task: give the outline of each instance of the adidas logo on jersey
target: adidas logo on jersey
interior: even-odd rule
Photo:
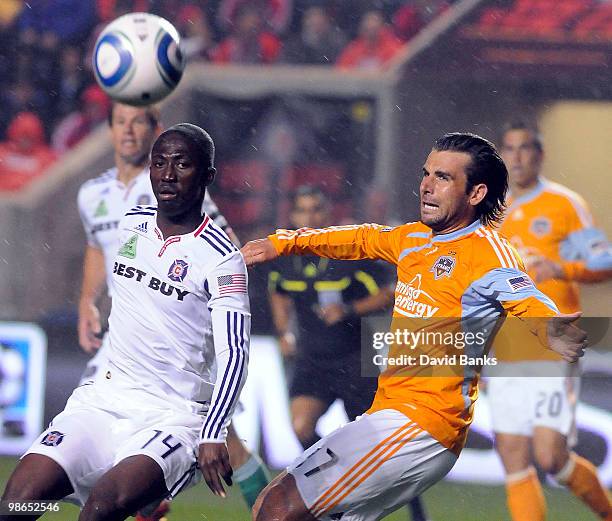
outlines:
[[[134,229],[137,231],[139,231],[143,233],[147,233],[147,222],[143,222]]]

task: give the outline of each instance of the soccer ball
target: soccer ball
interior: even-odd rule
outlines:
[[[112,99],[127,104],[141,106],[157,102],[167,96],[178,84],[182,76],[185,64],[179,45],[179,33],[171,23],[161,17],[147,13],[129,13],[118,18],[105,27],[96,42],[93,55],[93,68],[96,80],[100,86]]]

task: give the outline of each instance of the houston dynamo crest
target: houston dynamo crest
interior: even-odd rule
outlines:
[[[444,276],[449,277],[454,268],[456,263],[456,259],[451,256],[440,256],[435,262],[430,271],[434,273],[434,279],[437,280]]]

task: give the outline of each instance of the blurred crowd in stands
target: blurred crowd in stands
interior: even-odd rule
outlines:
[[[147,11],[167,18],[177,27],[183,39],[183,49],[188,59],[208,61],[218,64],[303,64],[335,66],[342,69],[380,70],[385,67],[410,39],[451,4],[452,0],[216,0],[29,0],[0,0],[0,173],[0,191],[15,191],[25,186],[64,153],[74,146],[107,117],[110,101],[94,82],[91,66],[91,54],[95,40],[104,26],[120,15],[136,11]]]

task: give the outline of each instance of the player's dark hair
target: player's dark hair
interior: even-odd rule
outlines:
[[[182,135],[194,144],[198,155],[199,165],[209,168],[214,166],[215,147],[211,136],[205,130],[198,126],[188,123],[179,123],[165,130],[160,136],[160,138],[170,133],[177,133]]]
[[[145,107],[145,114],[149,121],[151,128],[156,128],[160,124],[161,116],[159,107],[156,105],[150,105]],[[114,108],[119,103],[113,100],[110,111],[108,113],[108,123],[112,128],[113,120]]]
[[[537,125],[529,123],[528,121],[522,120],[514,120],[505,124],[502,130],[501,137],[499,141],[503,146],[503,139],[508,132],[516,130],[521,130],[529,132],[532,136],[533,140],[533,145],[539,152],[543,152],[543,146],[540,132]]]
[[[487,185],[487,193],[485,197],[476,207],[476,214],[483,225],[490,225],[500,222],[505,209],[505,197],[508,187],[508,172],[504,163],[493,144],[489,141],[477,135],[469,133],[448,133],[436,140],[433,150],[438,151],[449,151],[467,153],[471,158],[471,162],[466,170],[467,180],[466,193],[470,192],[475,185],[481,183]]]
[[[329,202],[326,194],[320,187],[312,185],[301,185],[296,188],[293,194],[292,203],[292,207],[296,207],[297,201],[300,197],[315,197],[319,198],[321,202],[326,206]]]

